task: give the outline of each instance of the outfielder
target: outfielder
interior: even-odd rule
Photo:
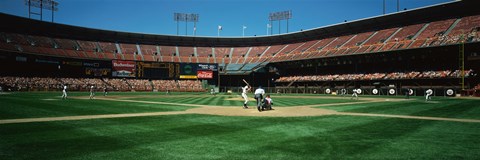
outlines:
[[[62,99],[67,99],[67,87],[65,84],[62,91]]]
[[[95,95],[94,91],[94,87],[93,84],[90,88],[90,100],[94,99]]]
[[[427,100],[431,99],[431,95],[433,94],[433,90],[432,89],[428,89],[426,92],[426,97],[425,101],[429,101]]]
[[[108,94],[108,89],[106,85],[103,89],[104,91],[104,96],[107,96]]]
[[[358,93],[357,93],[359,89],[353,89],[353,93],[351,99],[356,98],[357,101],[358,99]]]
[[[246,87],[242,87],[242,93],[241,95],[244,100],[244,103],[243,108],[246,109],[249,107],[247,106],[248,100],[247,93],[251,88],[250,89],[249,85],[244,86]]]
[[[265,92],[261,87],[260,85],[259,88],[256,89],[254,93],[255,94],[255,98],[257,103],[257,108],[260,113],[262,110],[262,102],[263,96],[265,93]]]
[[[346,96],[347,92],[348,91],[344,88],[343,88],[340,90],[341,96]]]
[[[210,91],[211,95],[216,96],[214,88],[210,88],[212,89]]]

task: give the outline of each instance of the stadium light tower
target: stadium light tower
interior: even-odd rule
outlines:
[[[199,18],[199,14],[185,13],[174,13],[174,21],[176,21],[177,25],[177,36],[179,33],[179,23],[180,21],[185,22],[185,35],[187,35],[187,27],[188,22],[192,22],[194,23],[193,34],[195,37],[197,28],[196,27],[196,23],[198,22]]]
[[[246,36],[245,35],[245,30],[247,27],[248,26],[242,25],[242,37]]]
[[[41,22],[43,19],[43,9],[51,10],[52,12],[52,17],[51,22],[54,22],[54,12],[57,11],[58,11],[58,7],[59,3],[54,0],[24,0],[25,4],[29,7],[28,8],[29,17],[30,19],[32,14],[41,16],[40,17]],[[31,7],[40,8],[40,13],[34,12],[31,11]]]
[[[271,25],[272,27],[272,22],[274,21],[278,21],[279,23],[279,35],[281,31],[280,25],[281,23],[281,20],[286,20],[287,22],[287,32],[288,34],[289,19],[293,18],[292,17],[292,12],[289,10],[290,11],[273,12],[269,14],[270,27]],[[273,29],[269,30],[272,32]]]
[[[386,0],[383,0],[383,15],[387,14],[386,13]]]

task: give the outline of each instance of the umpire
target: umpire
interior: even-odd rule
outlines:
[[[261,86],[259,86],[255,91],[254,93],[255,95],[254,99],[255,97],[257,104],[257,108],[260,113],[262,110],[262,104],[263,96],[265,93],[264,88],[263,90]]]

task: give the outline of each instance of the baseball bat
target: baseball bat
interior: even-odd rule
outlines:
[[[244,79],[242,79],[244,83],[245,82],[249,87],[251,85]]]

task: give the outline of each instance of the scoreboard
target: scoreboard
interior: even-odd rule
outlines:
[[[137,62],[137,77],[142,78],[164,79],[171,79],[175,77],[175,67],[174,63],[160,62]]]

